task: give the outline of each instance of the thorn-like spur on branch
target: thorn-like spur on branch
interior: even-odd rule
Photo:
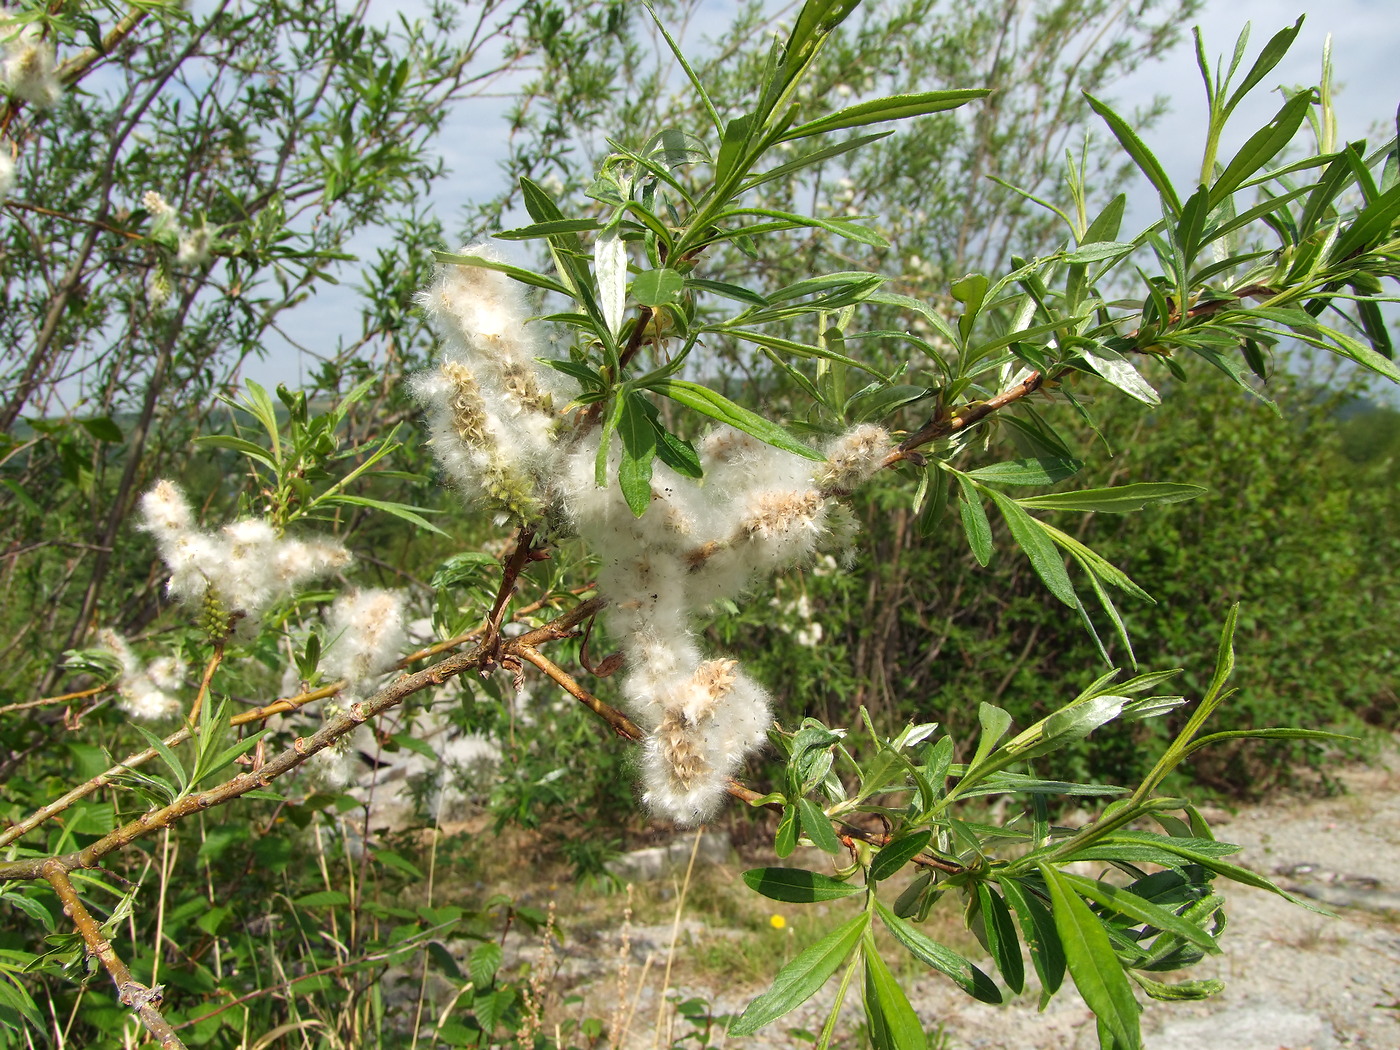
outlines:
[[[55,859],[44,862],[42,873],[62,902],[64,914],[71,919],[86,945],[88,954],[97,957],[116,985],[119,1001],[135,1011],[143,1024],[164,1050],[185,1050],[185,1045],[157,1008],[162,999],[160,986],[147,987],[134,980],[130,971],[103,935],[100,926],[83,904],[62,863]]]
[[[534,547],[535,532],[531,525],[522,525],[517,532],[516,545],[504,569],[500,586],[485,624],[485,637],[483,648],[490,662],[483,670],[490,670],[499,657],[500,645],[500,630],[507,604],[515,592],[521,574],[528,563],[548,557],[544,549]]]
[[[946,415],[940,412],[921,428],[903,441],[882,463],[882,469],[911,458],[911,452],[921,446],[952,435],[973,425],[997,411],[1037,391],[1046,379],[1040,371],[1033,371],[1021,382],[988,400],[964,406],[954,414]]]

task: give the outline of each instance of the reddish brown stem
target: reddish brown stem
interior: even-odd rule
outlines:
[[[42,875],[52,886],[62,903],[64,914],[71,919],[87,946],[88,955],[97,957],[116,985],[119,1002],[134,1009],[142,1023],[164,1050],[185,1050],[185,1045],[157,1008],[162,999],[160,986],[148,987],[135,981],[127,967],[104,936],[99,925],[83,904],[64,867],[56,858],[43,863]]]

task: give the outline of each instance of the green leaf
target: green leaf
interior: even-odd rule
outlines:
[[[510,264],[486,259],[478,255],[468,254],[458,254],[439,251],[433,251],[434,257],[441,263],[476,267],[504,273],[521,283],[560,294],[572,299],[573,295],[569,289],[557,280]]]
[[[926,829],[897,837],[883,846],[873,859],[869,869],[869,878],[872,883],[886,879],[900,870],[913,858],[927,847],[931,839],[931,832]]]
[[[1167,983],[1155,981],[1136,971],[1130,971],[1129,975],[1151,998],[1165,1002],[1201,1001],[1210,998],[1224,989],[1224,982],[1215,979],[1182,981],[1174,983]]]
[[[768,1023],[782,1016],[811,997],[842,964],[856,947],[869,925],[869,912],[862,912],[801,953],[778,972],[770,989],[752,1001],[741,1015],[729,1028],[729,1035],[751,1035]]]
[[[1334,243],[1329,257],[1333,265],[1340,264],[1354,255],[1373,247],[1386,237],[1400,215],[1400,181],[1364,208]]]
[[[789,129],[777,141],[782,142],[848,128],[859,127],[890,120],[904,119],[957,108],[991,94],[987,88],[927,92],[892,96],[862,102]]]
[[[478,945],[471,953],[468,963],[468,970],[472,980],[478,988],[490,986],[503,960],[503,951],[499,945],[489,940]]]
[[[1041,901],[1014,879],[1002,879],[1000,885],[1006,900],[1016,914],[1042,989],[1041,1009],[1062,985],[1066,962],[1060,939],[1050,912]]]
[[[867,938],[862,953],[865,975],[863,998],[872,1046],[876,1050],[926,1050],[927,1042],[924,1030],[902,989],[881,957],[872,939]]]
[[[1024,989],[1024,968],[1019,943],[1010,913],[1005,902],[986,881],[980,879],[977,883],[977,892],[988,949],[1011,992],[1019,994]]]
[[[420,869],[398,853],[385,849],[374,849],[373,854],[374,859],[379,863],[398,872],[415,881],[423,881],[424,875]]]
[[[1057,870],[1047,864],[1037,864],[1050,894],[1055,925],[1065,952],[1068,969],[1086,1003],[1112,1035],[1117,1045],[1115,1050],[1141,1050],[1139,1007],[1127,978],[1101,922],[1070,888]]]
[[[797,800],[801,826],[804,832],[816,847],[829,854],[836,855],[842,851],[841,843],[833,828],[830,820],[816,804],[807,798]]]
[[[1157,392],[1122,354],[1104,345],[1091,345],[1082,342],[1073,348],[1082,357],[1092,370],[1112,385],[1137,400],[1154,407],[1160,405],[1161,399]]]
[[[397,746],[413,752],[426,759],[435,765],[439,763],[441,757],[431,744],[407,732],[390,734],[390,740]]]
[[[657,419],[653,418],[652,423],[656,433],[656,457],[670,468],[683,476],[695,479],[703,478],[703,468],[698,453],[691,443],[665,430]]]
[[[1109,260],[1121,257],[1133,251],[1136,247],[1133,243],[1102,241],[1088,244],[1067,253],[1063,258],[1064,262],[1077,265],[1085,265]]]
[[[234,451],[263,464],[275,472],[277,468],[277,462],[268,451],[261,446],[247,440],[228,435],[204,435],[194,438],[195,446],[203,448],[221,448]]]
[[[109,417],[104,416],[80,420],[80,424],[95,440],[106,443],[120,443],[123,439],[123,435],[119,426]]]
[[[675,270],[664,268],[642,272],[632,281],[631,292],[633,298],[643,305],[654,308],[666,306],[679,302],[685,289],[685,278]]]
[[[1300,16],[1292,27],[1286,28],[1275,34],[1265,46],[1244,79],[1225,104],[1224,112],[1228,114],[1236,107],[1243,97],[1267,75],[1276,66],[1292,45],[1298,34],[1304,21],[1304,17]]]
[[[1073,609],[1078,605],[1078,600],[1063,561],[1063,557],[1041,522],[1022,509],[1016,501],[994,490],[988,491],[1002,513],[1016,542],[1027,556],[1035,570],[1050,591],[1061,601]]]
[[[645,399],[639,393],[629,392],[624,399],[623,408],[616,428],[622,442],[622,454],[619,472],[619,482],[625,499],[634,516],[641,517],[650,506],[652,497],[652,465],[657,445],[656,430],[645,406]]]
[[[1043,509],[1108,513],[1126,513],[1139,511],[1151,506],[1164,505],[1188,501],[1206,493],[1208,489],[1197,485],[1164,483],[1138,483],[1128,485],[1031,496],[1016,500],[1021,506]]]
[[[184,767],[172,749],[166,745],[162,739],[143,727],[133,723],[133,727],[144,737],[151,748],[156,751],[160,758],[176,777],[179,782],[182,792],[189,787],[188,776]]]
[[[423,509],[396,502],[373,499],[368,497],[337,493],[319,498],[317,502],[323,505],[347,505],[371,508],[401,519],[429,532],[442,536],[448,535],[420,514]]]
[[[788,857],[795,850],[798,837],[798,809],[790,804],[784,807],[783,814],[775,834],[775,853],[780,859]]]
[[[968,994],[984,1003],[997,1004],[1003,1002],[1001,993],[990,977],[958,953],[932,940],[910,923],[899,917],[877,899],[875,908],[882,921],[899,942],[912,954],[925,964],[949,977]]]
[[[495,238],[505,240],[522,240],[546,237],[563,233],[574,233],[597,230],[603,226],[598,219],[559,219],[542,222],[493,234]]]
[[[962,496],[959,502],[959,513],[971,549],[979,565],[985,567],[990,561],[992,554],[992,539],[990,525],[980,495],[970,480],[959,473],[958,478]]]
[[[985,702],[979,703],[978,714],[981,731],[975,753],[967,768],[967,772],[972,773],[993,752],[997,744],[1009,729],[1012,723],[1012,716],[1004,709]]]
[[[785,428],[738,405],[716,392],[694,382],[666,377],[648,383],[647,388],[682,404],[702,414],[736,428],[770,445],[814,461],[824,461],[825,456],[794,438]]]
[[[804,228],[822,229],[854,242],[881,248],[889,246],[889,241],[873,230],[856,222],[840,219],[825,219],[772,209],[751,207],[730,209],[722,213],[720,219],[750,215],[764,216],[779,221],[781,229]]]
[[[968,476],[984,483],[1011,485],[1049,485],[1070,477],[1083,467],[1082,461],[1073,459],[1036,458],[1013,460],[981,467],[967,472]]]
[[[1156,189],[1175,217],[1181,213],[1181,201],[1160,163],[1128,124],[1109,107],[1085,91],[1084,96],[1089,105],[1105,122],[1115,137],[1134,162]]]
[[[1211,186],[1206,210],[1213,210],[1291,142],[1315,99],[1315,91],[1301,91],[1285,102],[1272,121],[1249,138],[1227,165]]]
[[[842,898],[863,892],[864,887],[837,880],[822,874],[804,869],[781,867],[771,867],[750,870],[743,873],[743,879],[750,888],[769,898],[789,903],[811,903]]]
[[[1117,886],[1061,871],[1060,876],[1080,895],[1124,916],[1168,933],[1174,934],[1212,954],[1219,954],[1220,950],[1213,937],[1205,930],[1170,911]]]

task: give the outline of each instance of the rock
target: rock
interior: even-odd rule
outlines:
[[[605,865],[608,871],[624,882],[638,882],[654,880],[668,875],[685,872],[695,841],[692,836],[687,835],[664,846],[653,847],[629,852],[610,861]],[[729,833],[721,831],[708,831],[701,833],[696,855],[697,864],[721,864],[727,861],[732,850]]]

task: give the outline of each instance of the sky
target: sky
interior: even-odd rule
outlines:
[[[1250,44],[1238,78],[1270,36],[1305,14],[1302,32],[1283,62],[1240,107],[1232,121],[1237,135],[1222,142],[1220,156],[1227,159],[1247,134],[1266,123],[1283,100],[1273,86],[1312,84],[1318,81],[1324,42],[1331,35],[1340,141],[1366,137],[1373,146],[1394,133],[1396,108],[1400,95],[1400,0],[1298,0],[1210,0],[1197,18],[1211,59],[1231,52],[1239,32],[1251,22]],[[1164,60],[1143,66],[1109,94],[1119,112],[1126,114],[1161,94],[1170,97],[1170,111],[1145,138],[1174,181],[1188,186],[1198,177],[1207,105],[1189,34]],[[499,165],[507,150],[506,98],[485,98],[466,101],[454,115],[436,147],[451,173],[434,187],[429,203],[450,231],[460,225],[459,217],[467,203],[492,196],[504,184]],[[356,268],[351,263],[337,288],[326,289],[291,315],[286,326],[294,341],[332,349],[339,334],[351,340],[358,332],[358,308],[352,299]],[[289,347],[270,346],[267,360],[251,363],[244,374],[266,384],[298,381],[301,365],[298,354]],[[727,0],[704,0],[690,39],[720,26],[737,5]],[[1149,221],[1157,214],[1155,200],[1144,181],[1130,196],[1127,230],[1136,217]],[[351,248],[369,255],[376,237],[372,233]],[[388,13],[413,6],[379,0],[377,8]]]

